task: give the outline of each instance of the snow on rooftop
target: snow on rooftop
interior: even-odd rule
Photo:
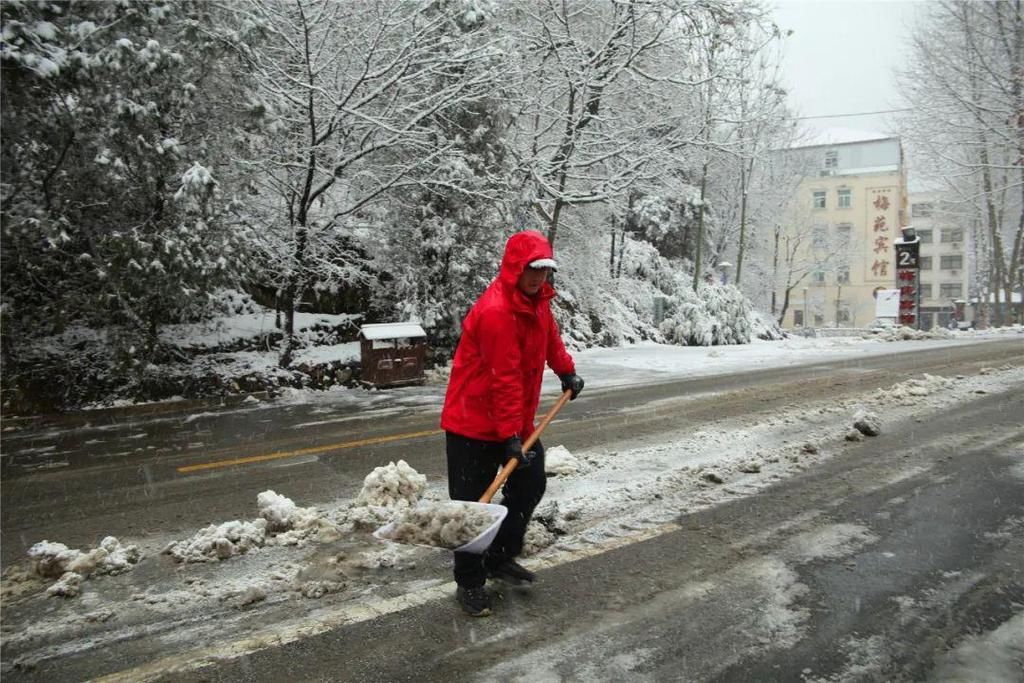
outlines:
[[[830,127],[826,128],[808,128],[808,135],[800,141],[799,147],[807,147],[822,146],[884,140],[894,138],[891,134],[874,131],[862,130],[844,127]]]
[[[425,337],[426,333],[419,324],[410,322],[404,322],[400,323],[367,324],[360,327],[361,334],[365,339],[374,340],[421,337]]]

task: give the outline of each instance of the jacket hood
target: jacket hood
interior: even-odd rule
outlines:
[[[530,262],[540,259],[553,259],[553,250],[545,236],[538,231],[527,230],[512,235],[507,242],[500,269],[499,279],[506,284],[514,287],[522,273]],[[542,292],[551,287],[546,285]]]

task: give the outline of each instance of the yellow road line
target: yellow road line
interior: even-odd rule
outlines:
[[[207,470],[254,463],[338,450],[434,435],[440,434],[444,430],[434,429],[424,431],[370,438],[315,447],[286,451],[281,451],[268,454],[242,457],[231,459],[178,467],[177,472],[184,474]]]

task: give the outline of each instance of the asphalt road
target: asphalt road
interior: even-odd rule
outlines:
[[[504,589],[496,618],[472,621],[456,614],[450,601],[437,601],[226,662],[211,669],[167,678],[185,681],[455,681],[664,681],[927,680],[1024,681],[1024,479],[1008,471],[1024,462],[1024,389],[941,414],[925,437],[893,433],[852,448],[844,455],[754,497],[681,518],[683,529],[593,557],[548,569],[535,587]],[[1005,662],[994,656],[961,664],[943,659],[963,638],[993,631],[1016,615],[1016,649]],[[837,557],[801,561],[798,550],[806,539],[833,529],[856,529],[868,541]],[[791,599],[785,610],[779,605],[779,589]]]
[[[541,570],[540,583],[530,588],[499,588],[497,616],[477,621],[461,616],[450,597],[423,600],[381,614],[282,639],[282,644],[206,661],[203,669],[190,669],[188,651],[171,651],[143,628],[110,648],[49,660],[39,666],[3,672],[13,680],[82,680],[113,674],[112,680],[320,681],[551,680],[1024,680],[1024,387],[928,416],[927,424],[894,425],[874,440],[842,446],[842,454],[754,495],[682,516],[662,534]],[[433,431],[437,416],[432,408],[390,405],[384,414],[351,415],[342,423],[298,406],[199,417],[161,416],[98,425],[138,444],[119,458],[102,458],[92,430],[38,422],[3,436],[3,565],[23,557],[28,544],[49,536],[73,545],[95,544],[97,534],[140,536],[148,529],[194,529],[211,521],[252,516],[255,494],[269,487],[284,490],[298,500],[318,501],[354,494],[369,468],[402,457],[428,477],[441,476],[441,436],[431,433],[390,441],[369,440]],[[715,420],[843,399],[925,373],[975,375],[984,367],[1024,364],[1019,339],[913,353],[873,358],[591,392],[551,427],[551,437],[575,452],[620,439],[651,440],[683,423],[698,428]],[[992,646],[993,633],[1018,645],[972,659],[963,653]],[[268,455],[281,457],[181,472],[186,468]],[[202,431],[203,447],[189,448],[181,431]],[[175,655],[176,670],[146,668],[148,663]],[[33,451],[56,433],[63,439],[59,450]],[[47,456],[66,464],[46,468]]]

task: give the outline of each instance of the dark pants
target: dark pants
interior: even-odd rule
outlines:
[[[530,448],[537,453],[530,467],[514,470],[501,490],[502,500],[498,502],[509,510],[491,546],[485,555],[459,552],[454,552],[454,576],[458,585],[466,587],[484,586],[488,566],[496,566],[506,559],[514,558],[521,552],[526,529],[534,510],[545,492],[544,449],[539,440]],[[506,461],[503,442],[479,441],[446,431],[446,445],[448,469],[449,495],[452,500],[478,501]]]

